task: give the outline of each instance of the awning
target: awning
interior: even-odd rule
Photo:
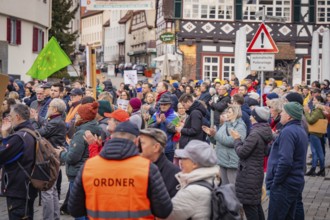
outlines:
[[[143,51],[131,51],[126,54],[129,56],[139,55],[146,54],[146,50],[141,50]]]
[[[167,54],[167,57],[169,61],[178,61],[176,60],[181,61],[182,59],[183,58],[179,55]],[[154,58],[153,61],[155,61],[162,62],[164,59],[165,55],[161,55],[161,56]]]
[[[279,48],[279,53],[275,54],[275,59],[278,60],[294,60],[296,59],[295,48],[296,47],[289,45],[291,44],[277,44],[278,50]]]

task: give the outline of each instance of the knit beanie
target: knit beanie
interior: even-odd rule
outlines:
[[[254,117],[256,121],[260,123],[264,122],[268,122],[268,121],[270,117],[270,111],[268,107],[260,107],[256,106],[252,111],[252,113],[251,113],[253,117]]]
[[[82,104],[78,109],[78,113],[83,120],[88,121],[94,120],[96,115],[98,111],[98,106],[99,106],[98,102],[93,101],[95,102],[91,103]]]
[[[178,82],[174,82],[173,84],[172,82],[172,86],[176,89],[180,88],[179,87],[179,83]]]
[[[279,98],[278,94],[274,93],[269,93],[269,95],[268,93],[266,97],[271,100],[277,98]]]
[[[286,95],[286,99],[290,102],[297,102],[302,105],[303,105],[303,100],[304,102],[302,95],[296,92],[292,92]]]
[[[111,113],[112,111],[112,109],[110,105],[110,102],[105,100],[99,100],[98,103],[99,103],[98,114],[102,116],[102,117],[106,117],[104,115],[105,111],[107,113]]]
[[[286,104],[285,104],[283,108],[284,108],[285,112],[290,115],[293,119],[300,120],[302,119],[303,112],[303,108],[302,105],[301,105],[297,102],[290,102]]]
[[[139,110],[140,110],[142,103],[140,99],[136,98],[131,98],[133,99],[130,99],[129,103],[133,110],[133,112],[135,112]]]

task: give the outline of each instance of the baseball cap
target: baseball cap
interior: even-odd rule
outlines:
[[[48,82],[44,84],[40,87],[43,88],[51,88],[52,84]]]
[[[140,133],[138,128],[137,125],[134,124],[129,121],[124,121],[126,122],[122,122],[117,125],[114,131],[114,133],[117,132],[122,132],[129,133],[135,136],[138,136]]]
[[[186,145],[184,149],[179,149],[175,150],[175,153],[176,157],[182,158],[186,158],[190,159],[202,167],[208,167],[216,165],[218,161],[216,154],[213,148],[208,144],[199,140],[192,140]]]
[[[165,147],[167,140],[167,136],[164,131],[161,130],[156,128],[145,128],[147,129],[140,130],[140,134],[142,134],[150,137],[157,141],[157,142],[161,144],[162,147]]]
[[[73,89],[72,89],[70,93],[71,96],[81,95],[82,96],[83,95],[83,91],[81,89],[77,88]]]
[[[118,121],[121,122],[127,121],[129,118],[130,117],[128,113],[125,111],[121,109],[118,109],[116,110],[111,113],[104,112],[104,116],[108,118],[113,118]]]

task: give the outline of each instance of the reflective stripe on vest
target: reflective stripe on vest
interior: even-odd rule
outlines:
[[[151,214],[150,210],[140,211],[133,211],[127,212],[121,211],[112,211],[114,212],[106,211],[96,211],[88,210],[87,208],[87,213],[89,217],[96,218],[119,218],[123,219],[136,218],[141,218],[146,216],[150,216]]]
[[[86,205],[87,213],[90,219],[103,219],[108,218],[127,219],[131,218],[140,219],[153,219],[150,210],[150,202],[147,196],[149,170],[150,166],[150,161],[139,156],[130,157],[124,160],[108,160],[98,156],[86,160],[82,177],[83,185],[86,197]]]

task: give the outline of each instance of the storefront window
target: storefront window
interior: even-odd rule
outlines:
[[[203,80],[208,79],[209,79],[212,81],[217,78],[219,78],[219,57],[208,56],[204,56],[203,69]]]
[[[234,73],[235,59],[234,57],[223,57],[222,68],[222,80],[226,79],[230,79],[231,72],[232,73]]]

